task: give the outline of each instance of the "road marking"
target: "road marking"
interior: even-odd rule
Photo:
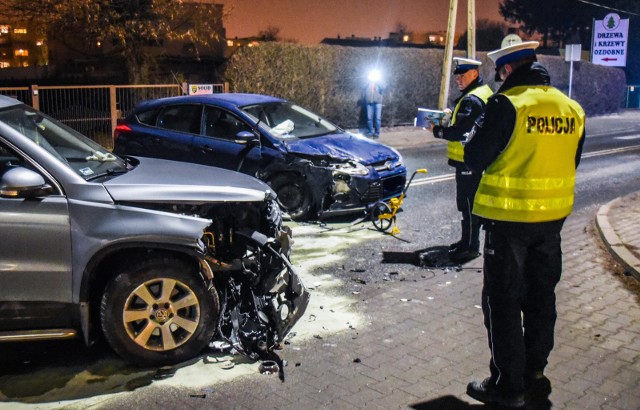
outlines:
[[[596,151],[588,153],[584,153],[582,154],[582,158],[587,158],[618,153],[636,150],[640,149],[640,145],[636,146],[633,146],[616,148],[612,149],[604,150],[600,151]]]
[[[411,184],[412,186],[430,184],[432,183],[443,182],[450,180],[454,180],[455,178],[455,174],[443,174],[445,175],[440,175],[432,177],[418,179],[414,179],[412,183]]]
[[[631,140],[640,139],[640,135],[634,135],[632,136],[628,136],[614,137],[614,139],[623,140]]]
[[[444,182],[455,179],[455,173],[445,174],[426,178],[414,179],[411,184],[413,186],[423,185],[436,183],[440,182]],[[630,151],[638,150],[640,149],[640,145],[636,146],[623,147],[605,150],[591,152],[589,153],[583,153],[581,158],[588,158]],[[631,138],[629,137],[618,137],[619,139],[626,138]],[[632,138],[640,138],[639,136]]]

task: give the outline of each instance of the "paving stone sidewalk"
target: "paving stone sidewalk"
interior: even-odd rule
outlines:
[[[636,192],[623,197],[618,198],[600,208],[596,220],[599,232],[605,244],[611,253],[625,268],[628,273],[633,275],[640,281],[640,192]]]

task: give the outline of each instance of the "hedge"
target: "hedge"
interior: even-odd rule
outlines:
[[[225,80],[229,82],[232,91],[274,95],[294,102],[320,114],[343,127],[354,128],[362,125],[361,95],[368,71],[375,66],[382,71],[387,87],[383,108],[383,126],[394,126],[412,123],[418,107],[436,108],[438,104],[443,54],[443,49],[389,48],[376,47],[362,48],[321,45],[309,46],[286,43],[271,42],[255,47],[240,48],[229,60],[224,71]],[[571,96],[578,101],[590,116],[615,112],[624,105],[626,79],[623,69],[599,66],[586,62],[575,62]],[[540,55],[539,60],[550,72],[553,85],[566,93],[568,89],[569,65],[559,56]],[[484,52],[477,52],[477,58],[483,62],[481,73],[487,84],[495,90],[500,86],[494,82],[494,66]],[[459,94],[452,77],[449,94],[449,107]],[[465,56],[462,52],[455,51],[455,55]]]

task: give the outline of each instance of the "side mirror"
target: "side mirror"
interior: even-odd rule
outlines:
[[[20,167],[16,167],[5,172],[0,180],[0,196],[7,198],[34,198],[48,195],[53,192],[53,188],[45,182],[44,178],[39,174],[26,168]]]
[[[247,131],[241,131],[236,134],[236,139],[235,137],[236,142],[246,144],[254,142],[259,142],[259,137],[256,136],[253,132]]]

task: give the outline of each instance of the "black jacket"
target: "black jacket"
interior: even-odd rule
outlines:
[[[505,148],[513,132],[516,116],[516,110],[508,98],[500,93],[517,86],[527,86],[550,85],[550,78],[546,69],[536,61],[521,66],[511,73],[497,92],[488,101],[486,105],[484,120],[472,133],[472,137],[466,144],[464,148],[464,155],[465,163],[469,169],[478,172],[484,171],[498,156]],[[584,133],[580,140],[576,154],[575,161],[577,167],[579,163],[584,141]]]

